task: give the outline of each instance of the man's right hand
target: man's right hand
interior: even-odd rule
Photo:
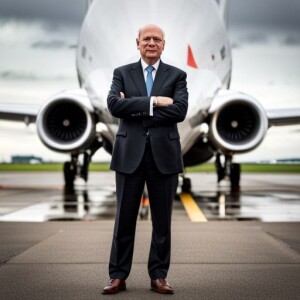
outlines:
[[[167,107],[173,104],[173,99],[168,97],[161,96],[157,96],[156,99],[157,103],[156,104],[157,107]]]

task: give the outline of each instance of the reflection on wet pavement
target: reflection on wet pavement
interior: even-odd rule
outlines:
[[[65,221],[70,220],[95,220],[100,218],[103,219],[110,219],[114,217],[115,211],[115,193],[112,191],[103,191],[95,190],[90,191],[85,187],[78,188],[72,187],[65,187],[63,191],[63,202],[58,202],[53,204],[49,213],[48,217],[48,221],[56,221],[61,220]]]
[[[113,172],[92,174],[89,184],[80,181],[71,188],[64,188],[60,179],[56,173],[36,174],[30,173],[26,175],[3,173],[0,185],[0,221],[20,221],[27,222],[64,221],[81,220],[86,221],[114,219],[116,208],[116,198]],[[294,221],[300,221],[300,198],[299,175],[282,175],[278,176],[270,175],[244,175],[244,179],[242,191],[238,193],[231,193],[228,186],[216,186],[214,175],[193,174],[194,189],[193,197],[208,221],[217,220],[255,220],[271,222]],[[173,221],[180,220],[190,220],[179,198],[174,202]],[[149,201],[145,198],[142,203],[139,213],[139,220],[151,221]],[[180,193],[180,187],[177,192]]]
[[[15,202],[16,206],[12,203],[0,202],[0,221],[40,222],[53,221],[88,221],[114,219],[116,206],[116,196],[114,187],[105,187],[101,189],[99,187],[84,185],[78,185],[76,186],[59,188],[56,190],[41,189],[37,190],[31,196],[32,188],[21,188],[5,190],[6,194],[14,195],[14,199],[24,196],[28,191],[30,201],[22,203]],[[140,220],[150,220],[150,211],[148,198],[142,198],[139,216]],[[31,197],[41,200],[37,203],[31,203]]]
[[[50,197],[44,197],[48,190],[35,191],[34,197],[42,200],[45,199],[46,201],[21,208],[17,206],[16,209],[7,214],[1,216],[0,221],[30,221],[34,222],[53,221],[91,220],[104,219],[110,219],[114,218],[115,212],[115,192],[112,190],[101,190],[85,186],[67,187],[53,193],[53,190]]]
[[[233,220],[246,221],[250,220],[265,221],[269,222],[274,221],[300,221],[300,195],[290,192],[291,193],[265,192],[254,191],[248,192],[240,192],[218,191],[216,192],[201,192],[193,195],[195,199],[208,220]]]

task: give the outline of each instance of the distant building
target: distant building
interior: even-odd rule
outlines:
[[[40,157],[30,155],[32,156],[30,156],[14,155],[16,156],[11,156],[11,163],[16,164],[18,163],[35,164],[43,163],[43,159]]]

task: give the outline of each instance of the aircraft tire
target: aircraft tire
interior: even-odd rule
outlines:
[[[234,163],[231,166],[230,178],[231,186],[231,191],[234,192],[239,192],[240,190],[240,164]]]
[[[191,193],[192,188],[191,179],[189,178],[183,178],[182,188],[181,186],[182,193]]]

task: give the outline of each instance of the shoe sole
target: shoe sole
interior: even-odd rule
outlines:
[[[123,287],[119,288],[119,290],[114,292],[108,291],[104,291],[101,293],[105,295],[106,293],[106,295],[113,294],[117,294],[118,293],[126,290],[126,287]]]
[[[158,291],[158,289],[156,288],[151,287],[151,290],[154,292],[161,294],[174,294],[174,291]]]

